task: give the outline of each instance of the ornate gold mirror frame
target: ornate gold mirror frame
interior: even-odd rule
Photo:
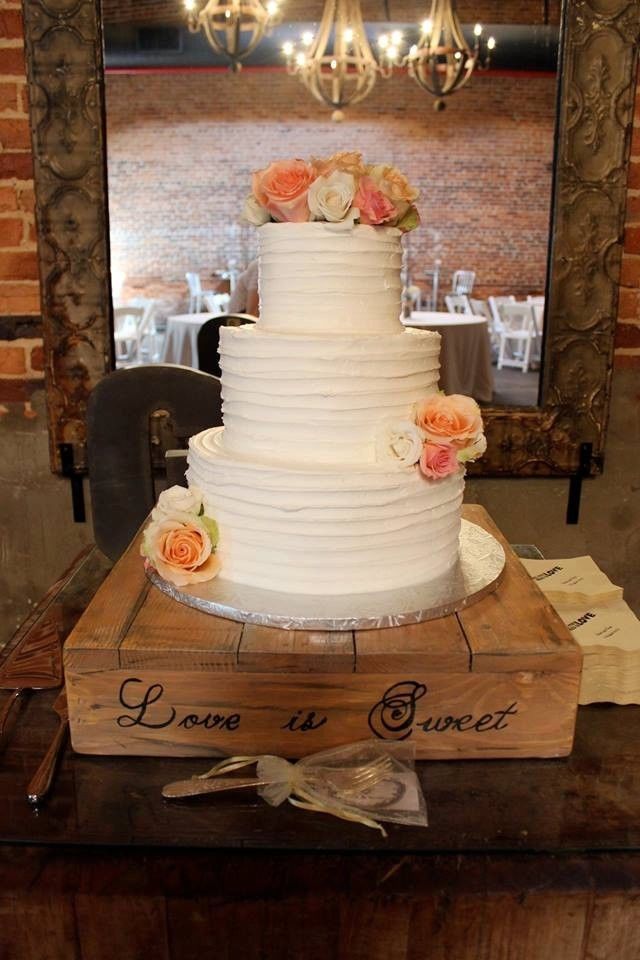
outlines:
[[[536,408],[490,408],[485,413],[489,450],[475,472],[490,475],[546,476],[598,471],[602,459],[609,405],[628,164],[633,114],[640,15],[640,0],[565,0],[554,199],[550,239],[546,330],[540,406]],[[37,219],[46,361],[46,381],[52,470],[65,472],[85,470],[85,411],[90,389],[114,367],[110,294],[101,17],[99,0],[23,0],[35,170]]]

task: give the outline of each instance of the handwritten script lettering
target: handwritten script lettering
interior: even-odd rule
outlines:
[[[319,728],[327,722],[327,716],[316,718],[316,711],[309,711],[303,718],[303,710],[298,709],[294,715],[280,728],[284,730],[289,730],[293,732],[308,732]]]
[[[162,729],[173,725],[189,730],[195,727],[202,727],[208,730],[212,729],[234,731],[239,728],[241,720],[240,713],[223,714],[215,712],[209,712],[202,714],[188,713],[178,719],[177,710],[172,706],[155,707],[164,696],[164,686],[158,682],[147,686],[141,696],[138,685],[144,682],[138,678],[127,678],[120,686],[118,702],[130,712],[117,716],[116,723],[123,728],[138,726],[150,729]]]
[[[370,711],[368,720],[370,729],[379,739],[406,740],[417,730],[426,733],[443,733],[447,731],[480,733],[495,730],[505,730],[509,724],[508,718],[517,715],[517,702],[513,702],[506,707],[476,717],[471,712],[456,716],[444,714],[421,719],[416,716],[418,703],[427,693],[427,688],[424,684],[414,681],[402,681],[389,688]]]

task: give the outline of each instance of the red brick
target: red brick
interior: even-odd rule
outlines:
[[[640,159],[635,159],[630,162],[629,168],[627,185],[628,189],[640,189]]]
[[[35,252],[14,252],[10,253],[5,253],[0,259],[0,280],[38,280],[38,274],[37,257]]]
[[[21,76],[25,75],[25,71],[24,52],[22,47],[10,47],[6,48],[0,48],[0,74],[5,75],[10,75]]]
[[[17,210],[18,208],[17,196],[16,191],[13,186],[0,185],[0,212],[5,212]]]
[[[17,347],[0,344],[0,375],[8,375],[13,376],[26,374],[26,359],[25,350],[23,346]]]
[[[0,284],[0,316],[15,315],[37,315],[41,312],[39,284],[34,282],[28,283],[9,282]]]
[[[640,256],[628,256],[624,255],[622,259],[622,264],[621,268],[620,281],[621,286],[634,287],[640,286]]]
[[[640,226],[626,226],[624,234],[624,249],[625,253],[634,254],[640,254]]]
[[[640,222],[640,195],[627,194],[626,209],[626,219],[627,223],[631,223]]]
[[[0,37],[15,39],[23,37],[23,25],[20,10],[16,9],[0,10]]]
[[[0,111],[11,110],[18,110],[18,87],[15,81],[9,81],[7,82],[0,82]]]
[[[40,372],[44,370],[44,351],[43,346],[36,346],[31,351],[30,360],[31,370]]]
[[[31,144],[29,123],[27,118],[0,118],[0,147],[4,150],[27,150],[31,148]]]
[[[629,354],[622,354],[616,353],[614,356],[614,369],[627,369],[640,370],[640,349],[637,353]]]
[[[615,333],[615,348],[636,348],[640,349],[640,326],[618,322]]]
[[[23,153],[0,151],[0,179],[15,178],[22,180],[28,180],[33,178],[33,163],[31,153]]]
[[[16,247],[22,244],[24,233],[24,221],[19,218],[2,218],[0,221],[0,247]]]
[[[618,316],[619,320],[627,320],[640,319],[640,289],[621,287],[619,291],[619,295]]]

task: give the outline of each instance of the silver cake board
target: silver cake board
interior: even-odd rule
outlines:
[[[147,567],[147,575],[151,582],[167,596],[207,614],[251,624],[295,630],[347,631],[358,629],[380,629],[407,625],[447,616],[473,604],[497,588],[505,566],[505,554],[502,546],[492,535],[477,525],[463,519],[461,525],[459,557],[454,567],[438,580],[399,589],[366,594],[324,595],[306,595],[272,591],[231,582],[221,577],[202,583],[180,588],[163,579],[153,567]]]

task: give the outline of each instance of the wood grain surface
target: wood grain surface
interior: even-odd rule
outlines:
[[[293,757],[372,736],[413,741],[418,757],[562,756],[571,751],[581,660],[579,649],[506,543],[507,571],[495,592],[453,616],[391,629],[348,632],[292,631],[249,625],[205,614],[172,600],[147,584],[136,540],[105,582],[64,647],[72,742],[75,750],[90,754],[177,755],[271,752]],[[500,535],[482,508],[466,507],[467,518]]]

